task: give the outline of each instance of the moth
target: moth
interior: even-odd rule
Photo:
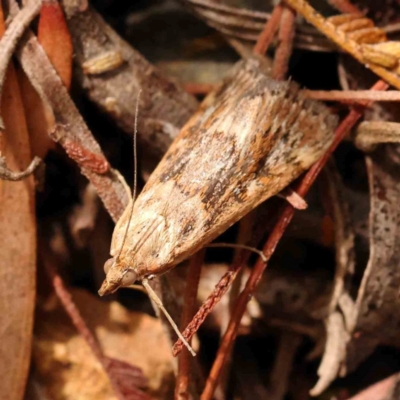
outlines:
[[[121,287],[130,286],[135,282],[165,273],[209,243],[263,201],[277,194],[315,162],[331,144],[337,120],[322,103],[306,99],[294,83],[273,81],[259,59],[247,59],[236,64],[219,88],[205,98],[199,109],[185,125],[151,176],[136,201],[132,199],[115,227],[110,250],[111,257],[105,264],[106,277],[99,291],[100,296],[111,293]]]

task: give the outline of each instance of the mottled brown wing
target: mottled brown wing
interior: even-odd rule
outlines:
[[[238,63],[218,90],[205,100],[199,110],[184,127],[150,178],[135,204],[134,218],[130,226],[128,243],[124,245],[125,257],[147,273],[162,272],[193,253],[204,244],[211,241],[261,202],[279,192],[320,157],[333,139],[333,130],[336,120],[323,106],[313,101],[304,100],[295,85],[284,82],[276,82],[262,72],[258,60],[247,60]],[[148,238],[134,253],[128,250],[136,245],[146,231]],[[121,242],[114,234],[114,246],[120,246]]]

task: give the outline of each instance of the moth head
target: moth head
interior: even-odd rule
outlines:
[[[110,258],[105,262],[104,266],[104,270],[106,274],[106,278],[98,292],[100,296],[113,293],[120,287],[126,287],[131,285],[138,279],[138,275],[133,268],[122,265],[116,258]]]

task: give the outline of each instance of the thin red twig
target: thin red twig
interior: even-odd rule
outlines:
[[[281,16],[278,37],[278,45],[275,52],[273,65],[272,70],[272,77],[277,80],[281,80],[285,79],[288,69],[289,60],[292,53],[294,36],[295,32],[295,20],[296,12],[291,8],[287,6],[284,6]]]
[[[232,264],[227,272],[223,276],[207,299],[202,305],[193,318],[182,333],[186,340],[190,340],[197,331],[204,321],[205,319],[224,295],[229,289],[240,271],[246,263],[251,253],[248,251],[242,251],[236,261]],[[179,339],[174,345],[172,351],[174,356],[178,355],[183,350],[183,342]]]
[[[256,44],[253,49],[254,54],[264,55],[268,49],[272,42],[274,35],[278,31],[282,13],[283,8],[281,4],[278,4],[274,9],[269,20],[267,22],[263,30],[259,36]]]
[[[349,0],[328,0],[329,3],[335,8],[342,13],[347,13],[362,14],[357,7],[349,2]]]
[[[184,303],[181,320],[181,329],[183,330],[191,320],[195,312],[197,301],[197,295],[201,272],[204,261],[205,249],[203,249],[196,253],[190,260],[189,267],[187,273],[186,285],[184,297]],[[191,365],[192,357],[186,347],[180,355],[178,361],[178,372],[175,390],[175,400],[189,400],[190,369]]]
[[[240,322],[249,300],[252,296],[267,266],[260,258],[251,273],[245,287],[239,297],[228,327],[217,353],[216,358],[212,367],[203,392],[201,396],[201,400],[211,400],[222,371],[223,366],[236,337]],[[300,196],[304,197],[327,161],[340,142],[359,119],[362,115],[362,109],[352,109],[336,130],[334,140],[331,146],[321,159],[312,167],[304,177],[296,191]],[[282,237],[294,214],[295,210],[290,204],[286,204],[276,224],[263,248],[264,255],[269,260],[274,252],[278,243]],[[386,82],[378,81],[372,88],[372,90],[386,90],[388,86]]]

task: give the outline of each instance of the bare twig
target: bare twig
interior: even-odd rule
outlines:
[[[363,15],[355,5],[351,4],[349,0],[328,0],[328,4],[329,3],[339,11],[342,13],[357,14]]]
[[[37,16],[40,10],[42,2],[41,0],[33,0],[23,7],[19,13],[15,17],[7,28],[0,41],[0,94],[2,91],[7,67],[17,44],[20,38],[34,18]],[[5,129],[2,117],[0,115],[0,129]],[[0,101],[1,103],[1,96]]]
[[[37,157],[34,158],[30,164],[25,170],[21,172],[17,172],[10,170],[7,166],[5,158],[6,157],[0,156],[0,179],[14,181],[18,181],[23,179],[27,177],[32,174],[41,163],[41,159]]]
[[[296,13],[290,7],[286,6],[283,9],[281,17],[280,22],[278,37],[278,45],[275,52],[274,60],[272,70],[272,77],[277,80],[281,80],[285,79],[286,74],[288,70],[289,59],[291,55],[293,46],[293,42],[295,30],[295,19]]]
[[[187,273],[186,286],[184,296],[184,303],[181,320],[181,329],[183,330],[191,320],[195,312],[197,301],[197,296],[198,286],[200,279],[201,271],[204,260],[205,249],[203,249],[194,255],[190,260]],[[184,350],[180,355],[178,361],[178,372],[175,391],[175,400],[188,400],[189,398],[190,374],[191,376],[190,369],[192,360],[188,351]]]
[[[273,38],[279,27],[279,22],[281,21],[282,11],[283,7],[279,3],[274,9],[270,17],[267,21],[262,32],[261,32],[253,49],[254,54],[264,55],[268,49],[272,42]]]
[[[218,351],[213,365],[206,383],[206,386],[201,396],[201,400],[211,400],[220,376],[223,366],[232,346],[237,334],[241,319],[246,308],[248,300],[251,298],[256,288],[267,265],[260,258],[251,273],[244,289],[241,293],[236,304],[233,315]],[[306,194],[332,153],[341,141],[362,115],[362,111],[353,109],[342,122],[336,130],[334,141],[328,150],[324,155],[308,172],[302,180],[296,192],[302,197]],[[293,217],[295,210],[291,205],[287,204],[284,208],[263,249],[263,252],[269,260]],[[379,81],[374,85],[373,90],[386,90],[388,86],[385,82]]]

